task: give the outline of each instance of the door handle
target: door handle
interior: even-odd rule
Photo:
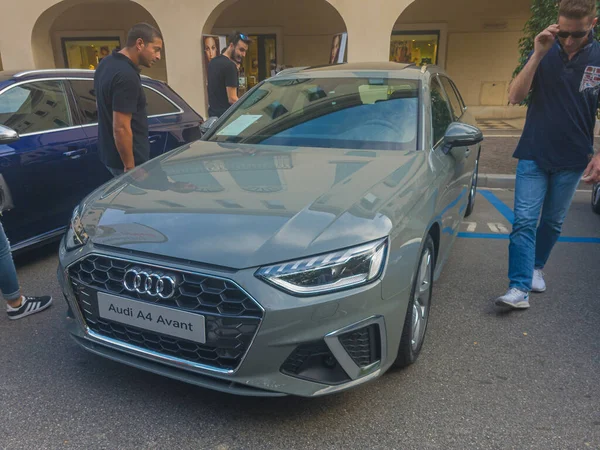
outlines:
[[[74,150],[72,151],[68,151],[63,153],[63,156],[70,159],[77,159],[86,154],[87,152],[87,148],[83,148],[83,149]]]
[[[153,144],[159,141],[161,137],[160,135],[151,135],[153,136],[149,136],[149,143],[152,144]]]
[[[472,149],[468,148],[465,151],[465,157],[468,158],[470,156],[471,150]]]

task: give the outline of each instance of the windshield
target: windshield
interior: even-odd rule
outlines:
[[[376,78],[312,78],[278,79],[274,77],[262,83],[242,101],[234,106],[232,114],[210,134],[209,141],[269,145],[359,149],[392,150],[417,150],[419,81],[415,80]]]

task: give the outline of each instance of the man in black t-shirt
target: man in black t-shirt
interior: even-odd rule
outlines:
[[[98,112],[98,152],[101,160],[113,176],[118,176],[149,160],[150,156],[150,147],[148,139],[148,125],[146,107],[146,99],[141,82],[139,66],[150,67],[161,58],[163,43],[162,36],[158,30],[149,24],[142,23],[136,25],[129,31],[126,47],[104,58],[99,65],[94,76],[94,87],[96,95]]]
[[[245,56],[251,41],[246,35],[237,32],[229,37],[229,45],[221,55],[211,60],[208,66],[207,72],[208,76],[208,97],[209,107],[208,112],[210,117],[219,117],[233,104],[238,100],[237,90],[239,85],[238,71],[238,67],[242,62]]]

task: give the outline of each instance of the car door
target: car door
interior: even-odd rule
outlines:
[[[436,167],[437,178],[441,180],[439,184],[439,206],[442,224],[442,248],[447,248],[456,235],[457,228],[460,223],[460,209],[464,202],[461,181],[462,168],[453,152],[445,153],[443,149],[443,139],[449,125],[454,121],[451,108],[437,76],[433,76],[430,85],[431,119],[431,128],[433,147],[432,151],[437,162]]]
[[[148,117],[150,152],[151,159],[157,156],[164,152],[169,138],[169,133],[172,125],[168,123],[164,124],[161,118],[174,114],[180,114],[182,110],[155,90],[144,85],[144,92],[146,96]],[[93,85],[93,79],[71,79],[70,82],[81,112],[85,132],[90,139],[90,147],[93,154],[98,155],[98,115],[96,103],[96,97]],[[175,127],[180,126],[175,123]]]
[[[151,159],[175,147],[172,145],[167,150],[167,144],[170,140],[171,133],[179,131],[182,127],[177,118],[182,114],[183,110],[173,102],[153,87],[143,84],[144,90],[146,96],[149,132],[149,136]]]
[[[98,153],[98,113],[96,103],[96,98],[93,85],[93,79],[89,78],[71,78],[68,80],[73,96],[74,100],[77,104],[79,117],[84,131],[89,139],[88,147],[90,156],[84,169],[86,174],[86,189],[89,193],[113,177],[100,160]]]
[[[474,145],[452,150],[453,155],[461,160],[460,165],[462,169],[460,183],[468,190],[470,186],[472,175],[478,155],[478,145]],[[439,78],[444,89],[450,105],[454,122],[461,122],[468,123],[462,119],[465,117],[465,107],[454,83],[446,76],[440,74]],[[468,198],[465,198],[465,208]]]
[[[0,123],[19,132],[19,140],[9,145],[0,145],[0,171],[12,199],[13,208],[3,214],[2,221],[13,248],[17,249],[39,239],[61,234],[63,228],[67,226],[73,208],[85,194],[83,187],[85,175],[81,172],[88,153],[88,138],[76,119],[68,94],[68,90],[64,79],[29,80],[11,85],[0,92]]]

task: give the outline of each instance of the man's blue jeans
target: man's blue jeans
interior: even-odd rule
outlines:
[[[534,161],[520,160],[517,167],[515,191],[514,222],[509,244],[509,272],[510,286],[526,292],[531,291],[532,279],[534,269],[543,269],[562,230],[562,226],[584,170],[546,170],[539,167]]]
[[[0,224],[0,291],[5,300],[10,301],[19,299],[21,295],[16,272],[10,249],[10,244],[5,234],[1,221]]]

